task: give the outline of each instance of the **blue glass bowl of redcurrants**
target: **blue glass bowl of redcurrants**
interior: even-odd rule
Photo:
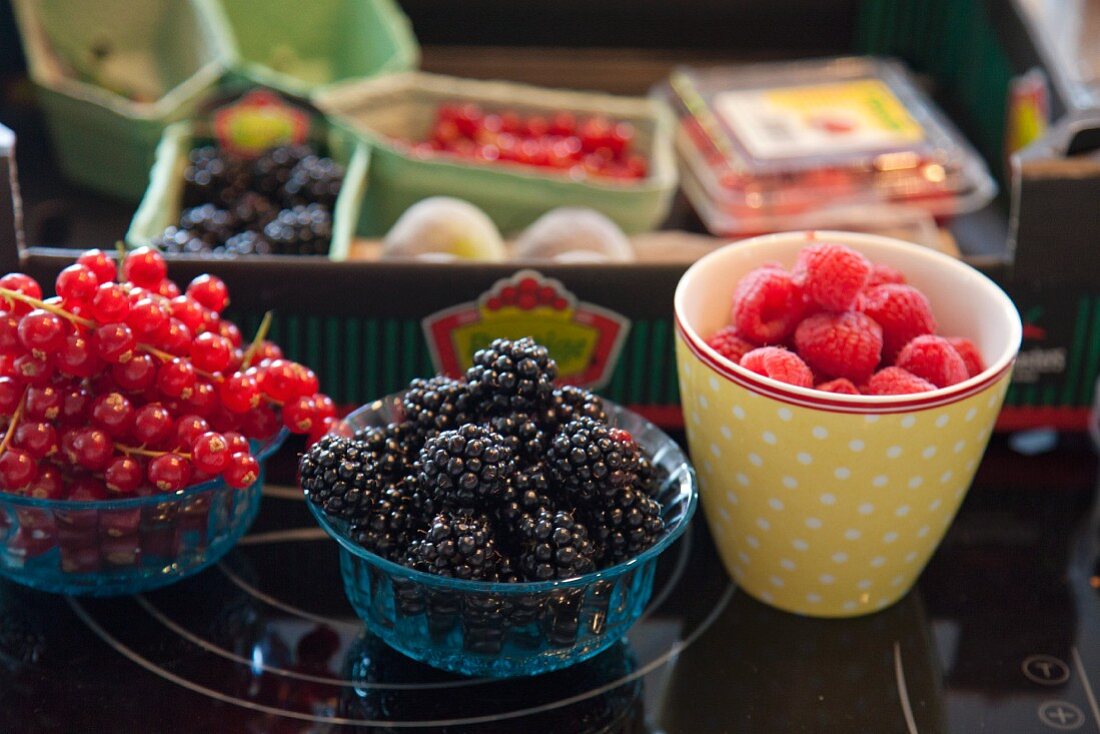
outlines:
[[[84,253],[55,279],[56,297],[44,298],[40,285],[27,275],[13,272],[0,278],[0,575],[28,586],[57,593],[108,596],[128,594],[163,586],[195,573],[221,558],[247,530],[258,513],[266,461],[292,432],[310,434],[315,441],[335,423],[335,408],[310,369],[283,358],[279,348],[265,339],[266,325],[246,344],[237,326],[221,315],[230,301],[227,286],[215,276],[201,274],[183,290],[168,278],[166,260],[155,250],[143,248],[127,253],[121,262],[96,249]]]
[[[352,413],[302,456],[298,469],[308,505],[321,527],[339,543],[343,581],[348,599],[369,630],[397,651],[434,667],[467,675],[500,678],[544,673],[588,659],[621,639],[643,613],[651,597],[657,560],[686,529],[698,501],[695,475],[678,445],[645,419],[579,388],[554,386],[556,366],[545,348],[526,338],[495,341],[479,352],[463,380],[440,377],[414,380],[405,392],[378,400]]]

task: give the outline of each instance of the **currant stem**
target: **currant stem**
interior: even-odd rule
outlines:
[[[27,395],[27,389],[25,389],[23,394],[12,417],[2,441],[0,441],[0,454],[2,454],[8,449],[20,420],[24,409]]]
[[[158,451],[137,447],[128,446],[120,443],[115,443],[114,448],[127,455],[135,455],[149,457],[157,457],[169,454],[174,454],[188,460],[192,459],[190,454],[176,451]]]
[[[77,316],[61,307],[26,295],[18,291],[5,288],[0,288],[0,296],[10,301],[14,300],[22,302],[32,306],[35,308],[47,311],[70,321],[86,327],[91,328],[95,326],[95,322],[89,319]]]
[[[127,251],[125,243],[121,240],[116,241],[117,265],[117,282],[121,284],[126,283],[123,267],[125,258]]]
[[[271,326],[273,318],[273,311],[269,310],[265,314],[250,345],[243,358],[242,369],[246,369],[250,366],[253,359],[260,346],[266,338]]]
[[[136,348],[148,353],[164,362],[167,362],[177,358],[177,356],[159,349],[151,345],[143,343],[137,343]],[[224,379],[220,374],[211,373],[195,368],[195,373],[209,379],[214,382],[220,382]]]

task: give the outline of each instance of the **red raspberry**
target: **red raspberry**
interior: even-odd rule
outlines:
[[[782,342],[792,332],[802,316],[804,307],[804,297],[801,289],[797,287],[789,273],[772,266],[764,266],[753,271],[742,278],[734,293],[731,314],[732,325],[742,337],[760,344],[776,344]]]
[[[860,393],[856,386],[849,380],[845,378],[839,378],[816,385],[816,390],[838,394],[858,395]]]
[[[794,280],[812,300],[828,310],[843,311],[852,308],[859,293],[865,287],[872,271],[872,264],[859,253],[843,245],[826,243],[809,245],[800,251],[793,272]]]
[[[888,265],[880,263],[875,263],[872,268],[871,276],[866,286],[867,289],[880,285],[889,284],[907,284],[906,279],[902,272]]]
[[[856,383],[866,380],[879,363],[883,344],[882,330],[874,320],[864,314],[854,311],[841,313],[822,312],[809,317],[800,324],[795,333],[795,342],[798,353],[814,371],[830,377],[844,377]]]
[[[969,378],[979,374],[985,370],[984,362],[980,352],[974,343],[968,339],[960,337],[948,337],[947,341],[951,344],[962,359],[966,366]]]
[[[932,335],[922,335],[911,340],[898,354],[896,365],[932,383],[938,387],[946,387],[968,379],[968,371],[964,360],[946,338]]]
[[[812,374],[804,362],[795,354],[781,347],[761,347],[753,350],[744,355],[740,363],[742,367],[758,374],[783,382],[802,387],[812,387],[813,381]]]
[[[911,286],[900,284],[885,284],[865,291],[861,298],[861,310],[873,319],[881,326],[883,335],[883,358],[888,363],[893,362],[899,350],[915,337],[935,333],[936,323],[928,300],[921,292]]]
[[[755,349],[756,345],[738,336],[736,329],[732,326],[725,326],[709,338],[706,343],[723,357],[737,364],[746,353]]]
[[[883,369],[872,376],[867,384],[866,395],[893,395],[915,393],[936,390],[935,385],[899,367],[891,366]]]

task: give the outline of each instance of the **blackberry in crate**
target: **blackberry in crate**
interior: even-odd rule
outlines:
[[[538,461],[545,456],[549,442],[549,436],[544,432],[535,419],[526,413],[511,413],[490,418],[488,426],[501,435],[512,449],[517,458],[529,463]]]
[[[283,203],[290,206],[313,203],[318,203],[330,207],[334,206],[344,177],[344,169],[330,158],[317,155],[308,155],[298,162],[291,171],[287,180],[281,189]]]
[[[328,515],[350,522],[356,522],[364,517],[381,491],[374,467],[369,465],[367,453],[358,441],[331,435],[323,438],[311,447],[299,460],[299,478],[307,500],[317,505]]]
[[[619,489],[613,494],[607,503],[584,511],[581,516],[586,523],[597,549],[597,563],[602,567],[613,565],[634,557],[654,544],[665,529],[660,503],[649,496],[642,488],[630,486]]]
[[[420,488],[440,506],[470,510],[481,507],[500,499],[506,494],[508,481],[515,471],[515,464],[512,453],[501,436],[486,428],[475,424],[466,424],[456,430],[445,431],[427,440],[420,452],[415,467]]]
[[[409,549],[408,564],[417,569],[442,576],[472,580],[484,580],[494,578],[498,572],[499,561],[492,529],[488,518],[481,514],[443,511],[433,519],[424,537],[414,542]]]
[[[557,375],[557,365],[549,356],[548,350],[527,337],[516,340],[496,339],[486,348],[475,352],[472,366],[466,371],[466,379],[472,396],[484,414],[490,415],[539,409],[552,396],[553,382]]]
[[[411,481],[402,480],[385,488],[371,507],[365,518],[350,528],[351,539],[366,549],[389,560],[400,562],[405,556],[414,537],[426,528],[421,501]]]
[[[547,406],[541,411],[540,418],[547,431],[553,431],[576,418],[587,417],[607,424],[608,417],[603,407],[602,399],[585,389],[567,385],[554,390]]]
[[[294,145],[290,146],[281,146],[270,149],[255,160],[252,166],[252,177],[255,191],[271,198],[278,198],[281,194],[283,188],[290,179],[291,173],[297,164],[308,156],[316,154],[314,149],[307,145]]]
[[[639,454],[638,447],[626,432],[587,417],[573,419],[561,427],[551,443],[547,459],[553,477],[577,503],[585,505],[600,504],[611,498],[615,491],[635,483]]]
[[[215,253],[235,256],[266,255],[274,253],[272,245],[261,233],[250,231],[244,231],[236,234],[227,239],[223,246],[214,248]]]
[[[271,244],[274,253],[288,255],[323,255],[328,253],[332,236],[332,220],[330,211],[326,207],[316,204],[311,204],[306,206],[298,206],[280,211],[274,220],[267,224],[263,231],[263,235]]]
[[[416,378],[410,384],[401,401],[403,413],[413,432],[410,438],[415,445],[423,445],[425,440],[443,431],[455,429],[471,421],[469,393],[464,383],[445,376],[438,376],[430,378]]]
[[[174,226],[168,226],[165,231],[151,242],[152,246],[165,253],[176,254],[191,254],[211,251],[211,246],[194,232]]]
[[[594,571],[596,549],[589,537],[587,528],[575,519],[572,513],[564,511],[540,510],[529,528],[525,529],[526,539],[519,563],[522,574],[531,581],[543,581],[572,578]]]
[[[184,184],[183,201],[185,207],[192,207],[207,203],[217,203],[228,204],[246,191],[250,182],[249,167],[244,161],[213,146],[201,146],[189,152],[188,164],[184,172]]]
[[[187,230],[193,233],[207,243],[211,248],[224,243],[237,232],[237,223],[231,212],[209,203],[182,210],[178,224],[180,229]]]
[[[240,228],[248,231],[261,232],[269,223],[275,219],[280,209],[271,200],[259,193],[249,191],[242,194],[240,198],[233,204],[231,211]]]

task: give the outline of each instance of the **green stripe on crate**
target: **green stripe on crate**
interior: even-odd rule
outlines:
[[[633,367],[630,382],[630,387],[627,404],[639,404],[644,402],[644,382],[647,376],[652,373],[651,365],[653,364],[652,356],[648,350],[649,342],[650,325],[648,321],[640,321],[635,324],[631,334],[633,345],[631,357]]]
[[[1042,394],[1042,400],[1041,404],[1044,406],[1054,406],[1057,402],[1057,386],[1052,383],[1043,387]]]
[[[321,346],[321,317],[313,316],[306,317],[305,330],[306,353],[305,364],[313,366],[318,370],[321,375],[326,374],[326,369],[323,363],[323,356]]]
[[[1006,392],[1004,404],[1007,405],[1013,406],[1017,405],[1018,395],[1018,386],[1015,384],[1010,384]]]
[[[1079,404],[1086,405],[1090,403],[1094,391],[1097,378],[1100,371],[1100,296],[1093,299],[1092,326],[1088,333],[1092,335],[1088,342],[1088,349],[1082,378],[1080,384],[1080,399]]]
[[[1025,386],[1022,391],[1023,395],[1022,404],[1028,406],[1035,406],[1038,402],[1038,384],[1033,383]]]
[[[1073,336],[1069,353],[1069,364],[1065,373],[1062,400],[1062,405],[1075,405],[1075,393],[1078,387],[1081,364],[1084,358],[1086,336],[1089,317],[1089,300],[1086,296],[1079,300]]]
[[[361,354],[360,336],[362,332],[362,320],[357,318],[349,318],[344,323],[344,342],[345,364],[344,387],[342,398],[347,404],[358,405],[366,401],[361,392],[363,381],[363,372],[361,368],[362,352]]]
[[[402,329],[403,350],[404,360],[403,365],[404,369],[401,381],[403,385],[408,383],[413,378],[420,375],[419,370],[418,348],[421,340],[421,333],[415,320],[405,320]]]
[[[295,315],[289,315],[286,321],[285,348],[291,359],[302,362],[300,324],[300,318]]]
[[[398,372],[396,343],[398,328],[398,321],[391,319],[386,319],[383,324],[383,340],[379,347],[379,351],[382,361],[382,380],[383,390],[389,391],[397,382]]]
[[[363,377],[365,400],[372,400],[380,396],[378,360],[378,355],[380,351],[379,330],[379,324],[377,320],[371,319],[364,323],[364,337],[362,346],[363,354]]]
[[[662,400],[662,389],[664,385],[664,381],[668,379],[669,369],[668,363],[670,353],[673,360],[675,355],[668,351],[668,336],[669,322],[662,320],[658,320],[653,323],[651,357],[659,368],[649,370],[650,378],[645,400],[649,404],[660,404]]]
[[[325,330],[324,336],[325,352],[323,384],[329,385],[331,390],[341,384],[341,373],[347,371],[347,365],[342,356],[342,352],[340,336],[342,319],[337,317],[327,317],[324,324]],[[345,390],[344,395],[349,395]]]

